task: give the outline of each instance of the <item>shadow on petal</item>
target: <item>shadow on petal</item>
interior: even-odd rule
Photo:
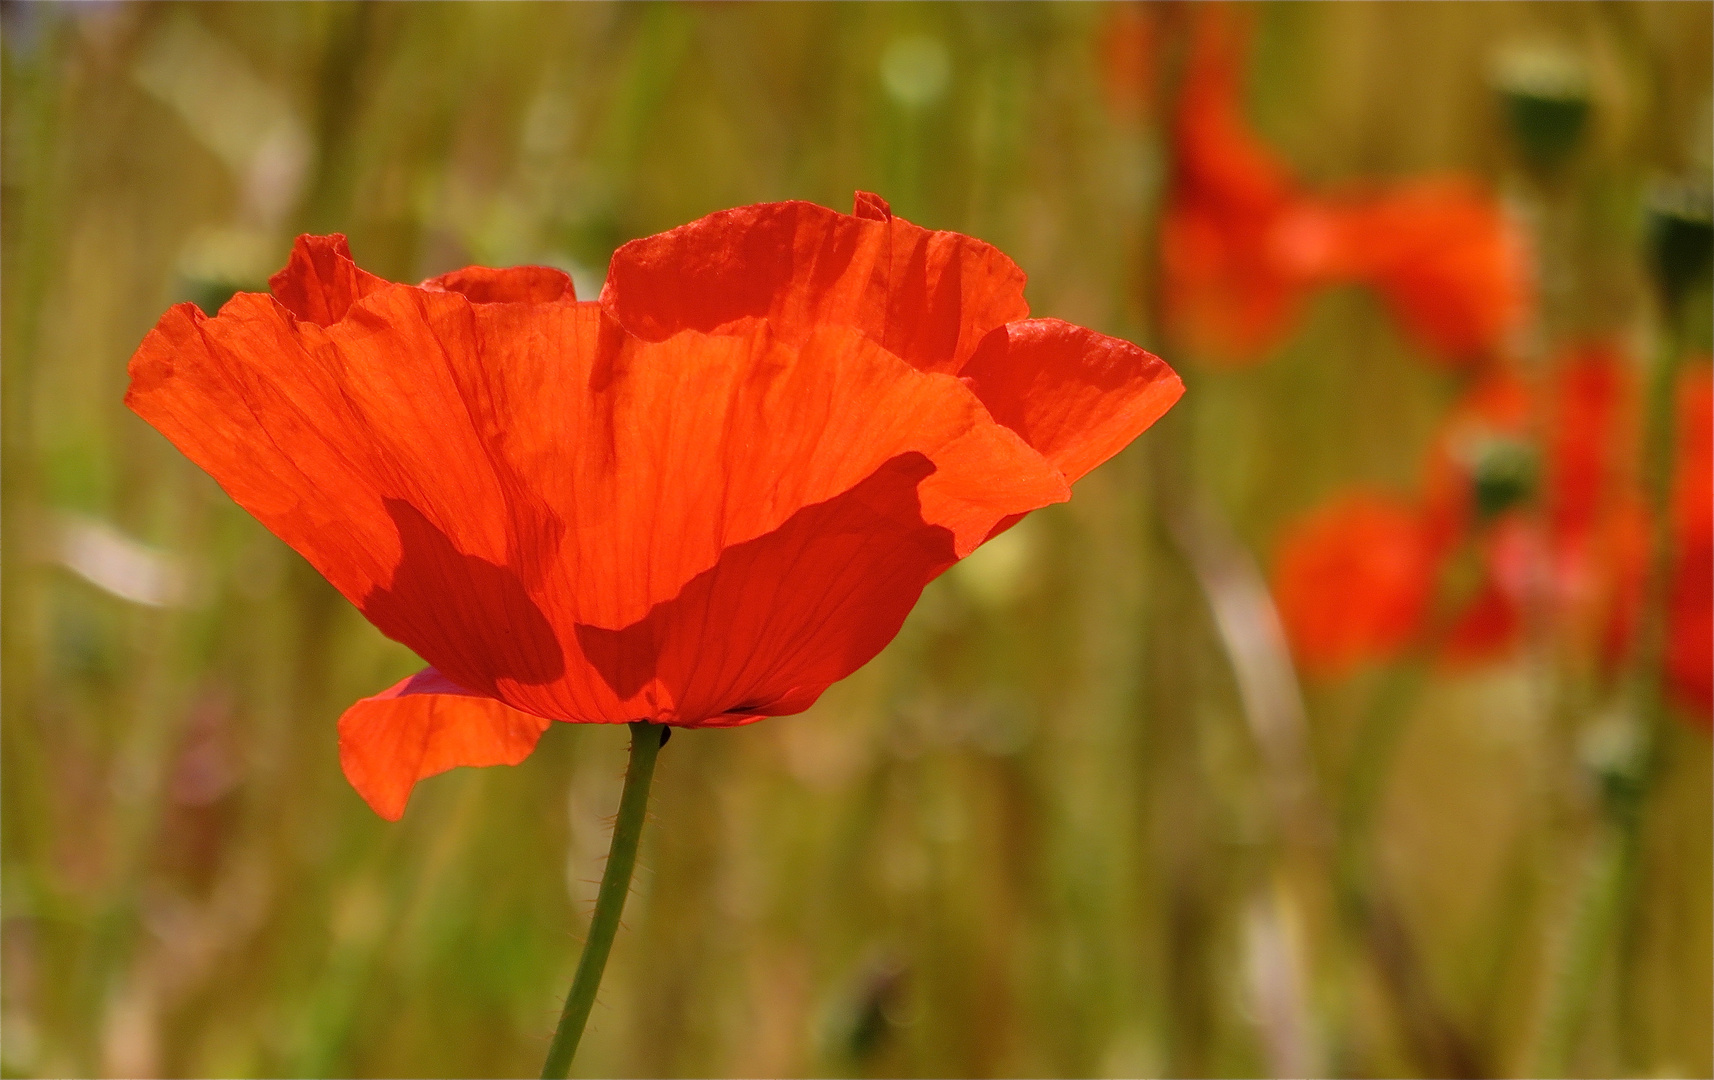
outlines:
[[[644,693],[643,708],[716,723],[731,723],[805,709],[824,689],[874,656],[895,634],[926,584],[956,560],[953,532],[924,520],[916,486],[936,469],[924,454],[898,454],[845,494],[798,511],[774,532],[725,549],[716,565],[696,576],[673,598],[655,605],[643,619],[617,630],[579,623],[575,632],[586,659],[622,701]]]
[[[486,695],[498,696],[497,681],[504,679],[527,685],[549,684],[565,674],[564,654],[553,627],[513,569],[462,553],[446,535],[409,502],[391,498],[384,503],[397,528],[402,554],[389,587],[369,592],[361,606],[366,617],[390,637],[407,645],[457,684]]]

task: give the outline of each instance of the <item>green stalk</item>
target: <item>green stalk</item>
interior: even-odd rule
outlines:
[[[670,733],[670,728],[641,721],[629,723],[632,735],[630,758],[606,867],[603,874],[587,940],[541,1073],[543,1080],[567,1077],[602,977],[629,890],[656,760]]]
[[[1360,919],[1367,915],[1372,837],[1376,816],[1395,754],[1427,678],[1422,663],[1407,661],[1384,673],[1358,728],[1346,772],[1339,812],[1339,833],[1335,854],[1337,899],[1345,915]]]
[[[1667,721],[1663,682],[1666,595],[1671,563],[1671,491],[1675,427],[1674,406],[1681,355],[1677,333],[1678,311],[1668,303],[1666,332],[1646,390],[1642,475],[1653,518],[1653,537],[1642,612],[1624,689],[1631,740],[1608,760],[1595,763],[1602,786],[1603,823],[1591,870],[1576,909],[1558,976],[1552,986],[1536,1070],[1542,1076],[1563,1075],[1575,1056],[1599,982],[1608,963],[1617,963],[1621,981],[1627,972],[1630,958],[1612,953],[1631,936],[1636,891],[1640,881],[1642,820],[1647,798],[1662,766],[1663,728]],[[1620,981],[1621,1009],[1630,988]]]
[[[1607,958],[1608,946],[1618,922],[1622,920],[1627,893],[1635,876],[1635,838],[1633,832],[1608,824],[1594,854],[1573,918],[1546,1022],[1535,1072],[1542,1076],[1567,1076]]]

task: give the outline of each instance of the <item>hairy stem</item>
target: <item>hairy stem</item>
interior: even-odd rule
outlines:
[[[670,728],[640,721],[629,724],[632,735],[630,758],[609,853],[585,946],[562,1012],[541,1074],[544,1079],[567,1077],[586,1022],[595,999],[629,889],[657,756],[670,733]]]

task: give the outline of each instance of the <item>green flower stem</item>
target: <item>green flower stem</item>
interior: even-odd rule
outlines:
[[[1384,673],[1357,732],[1345,772],[1344,790],[1339,808],[1339,841],[1336,848],[1336,884],[1338,900],[1345,915],[1362,920],[1366,915],[1370,885],[1372,836],[1376,818],[1398,746],[1426,682],[1426,669],[1422,663],[1407,661]]]
[[[1603,969],[1609,942],[1623,913],[1627,893],[1635,878],[1636,840],[1634,832],[1609,825],[1605,830],[1593,857],[1573,917],[1553,998],[1549,1001],[1541,1048],[1534,1072],[1542,1076],[1568,1076]]]
[[[597,993],[629,890],[657,755],[671,732],[667,727],[640,721],[629,724],[632,735],[629,763],[608,858],[601,882],[588,936],[541,1074],[544,1079],[566,1078]]]
[[[1671,507],[1677,378],[1682,352],[1674,332],[1677,313],[1668,305],[1667,328],[1646,389],[1642,475],[1653,518],[1653,535],[1641,617],[1624,690],[1629,739],[1606,760],[1595,763],[1602,786],[1603,820],[1589,875],[1575,911],[1557,978],[1552,988],[1535,1072],[1541,1076],[1563,1076],[1574,1059],[1599,982],[1608,963],[1618,964],[1621,1010],[1629,1009],[1629,986],[1624,982],[1631,960],[1624,948],[1634,937],[1634,906],[1641,875],[1642,820],[1649,793],[1661,770],[1667,706],[1664,699],[1663,666],[1666,637],[1665,607],[1672,552]],[[1621,1022],[1621,1039],[1631,1026]],[[1620,1054],[1630,1050],[1621,1040]]]

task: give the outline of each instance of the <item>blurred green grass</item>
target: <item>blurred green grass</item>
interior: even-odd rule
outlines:
[[[857,187],[881,192],[904,217],[989,239],[1030,272],[1033,309],[1156,347],[1149,252],[1165,172],[1161,124],[1108,109],[1099,58],[1110,9],[1096,5],[561,4],[9,5],[3,55],[3,523],[0,1071],[8,1075],[534,1075],[575,960],[623,770],[624,732],[559,724],[518,768],[459,771],[423,784],[399,825],[377,820],[339,776],[333,724],[341,709],[417,666],[121,403],[127,356],[167,304],[259,287],[299,230],[345,231],[365,268],[408,281],[473,262],[562,264],[591,297],[613,246],[734,204],[802,197],[844,210]],[[931,587],[894,646],[807,714],[733,731],[681,732],[662,758],[640,877],[579,1062],[579,1075],[1261,1075],[1291,1070],[1350,1075],[1530,1073],[1599,811],[1577,739],[1592,717],[1544,713],[1526,662],[1427,680],[1407,702],[1388,770],[1365,777],[1359,734],[1399,671],[1306,688],[1306,777],[1323,804],[1373,781],[1372,857],[1361,870],[1391,936],[1353,930],[1330,878],[1329,839],[1270,796],[1275,761],[1251,732],[1223,644],[1169,519],[1204,504],[1259,558],[1283,521],[1353,480],[1407,489],[1456,382],[1423,364],[1366,294],[1322,296],[1303,330],[1264,367],[1214,373],[1168,351],[1191,391],[1166,421],[1052,507]],[[1652,178],[1708,171],[1711,15],[1708,5],[1296,5],[1260,8],[1250,91],[1255,122],[1315,184],[1460,167],[1486,176],[1535,215],[1545,274],[1541,336],[1648,333],[1639,205]],[[1570,1067],[1578,1074],[1708,1075],[1714,1068],[1709,740],[1675,724],[1647,817],[1635,916],[1607,959]],[[1497,46],[1538,37],[1566,43],[1590,63],[1596,103],[1589,142],[1559,186],[1532,196],[1486,74]],[[47,559],[69,513],[88,515],[183,561],[184,604],[149,608],[111,596]],[[1158,8],[1164,64],[1186,11]]]

